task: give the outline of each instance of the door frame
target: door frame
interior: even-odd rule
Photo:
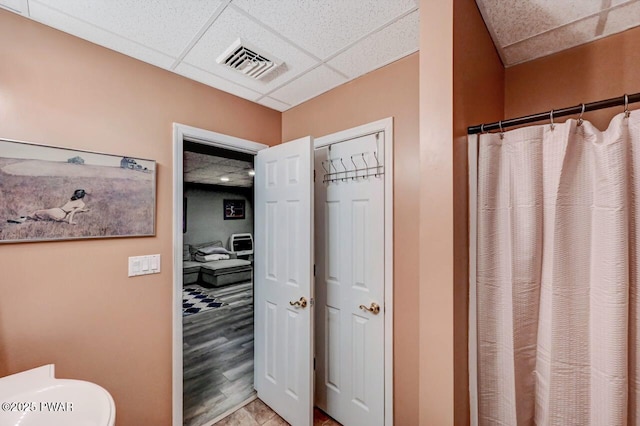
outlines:
[[[314,139],[314,149],[368,135],[382,132],[384,136],[384,251],[384,360],[384,426],[393,426],[393,234],[393,117],[388,117],[380,120],[335,133]]]
[[[173,274],[172,332],[173,340],[172,363],[172,426],[183,426],[183,355],[182,304],[182,255],[183,235],[182,231],[183,181],[183,148],[185,139],[202,144],[256,155],[258,151],[270,147],[264,144],[174,122],[173,127]],[[384,236],[385,278],[384,318],[385,326],[384,334],[385,381],[385,426],[393,426],[393,222],[393,117],[380,120],[314,139],[314,149],[374,133],[383,132],[385,141],[384,174]]]
[[[256,155],[258,151],[270,147],[267,145],[174,122],[173,128],[173,269],[172,335],[173,339],[172,364],[172,426],[183,426],[183,336],[182,313],[182,278],[183,270],[182,265],[183,227],[182,223],[183,207],[183,156],[184,140],[192,141],[205,145]]]

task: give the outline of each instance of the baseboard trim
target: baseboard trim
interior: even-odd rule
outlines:
[[[236,411],[247,405],[256,399],[257,399],[257,394],[254,394],[254,395],[244,401],[236,406],[230,409],[216,418],[210,422],[205,423],[201,426],[211,426],[220,421],[226,417],[230,415]]]

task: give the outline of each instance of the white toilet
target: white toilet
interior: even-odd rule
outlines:
[[[1,378],[0,379],[0,425],[7,426],[115,426],[115,405],[112,397],[104,388],[91,382],[68,379],[55,379],[54,364],[50,364]]]

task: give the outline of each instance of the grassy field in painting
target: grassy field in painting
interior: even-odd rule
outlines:
[[[54,239],[140,235],[149,235],[154,233],[153,217],[155,188],[154,174],[118,168],[92,165],[82,165],[49,161],[0,158],[0,241]],[[6,220],[28,215],[36,210],[62,206],[68,201],[76,189],[84,189],[90,194],[83,199],[89,212],[77,213],[74,217],[75,226],[64,222],[38,221],[27,221],[21,224],[9,224]]]

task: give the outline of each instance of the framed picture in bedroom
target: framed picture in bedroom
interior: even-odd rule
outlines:
[[[224,199],[223,202],[224,216],[224,220],[241,219],[245,219],[245,200],[238,200]]]
[[[187,197],[183,197],[183,233],[186,233],[187,231]]]
[[[51,146],[5,139],[0,139],[0,243],[28,242],[104,238],[154,236],[156,217],[156,162],[152,160]]]

